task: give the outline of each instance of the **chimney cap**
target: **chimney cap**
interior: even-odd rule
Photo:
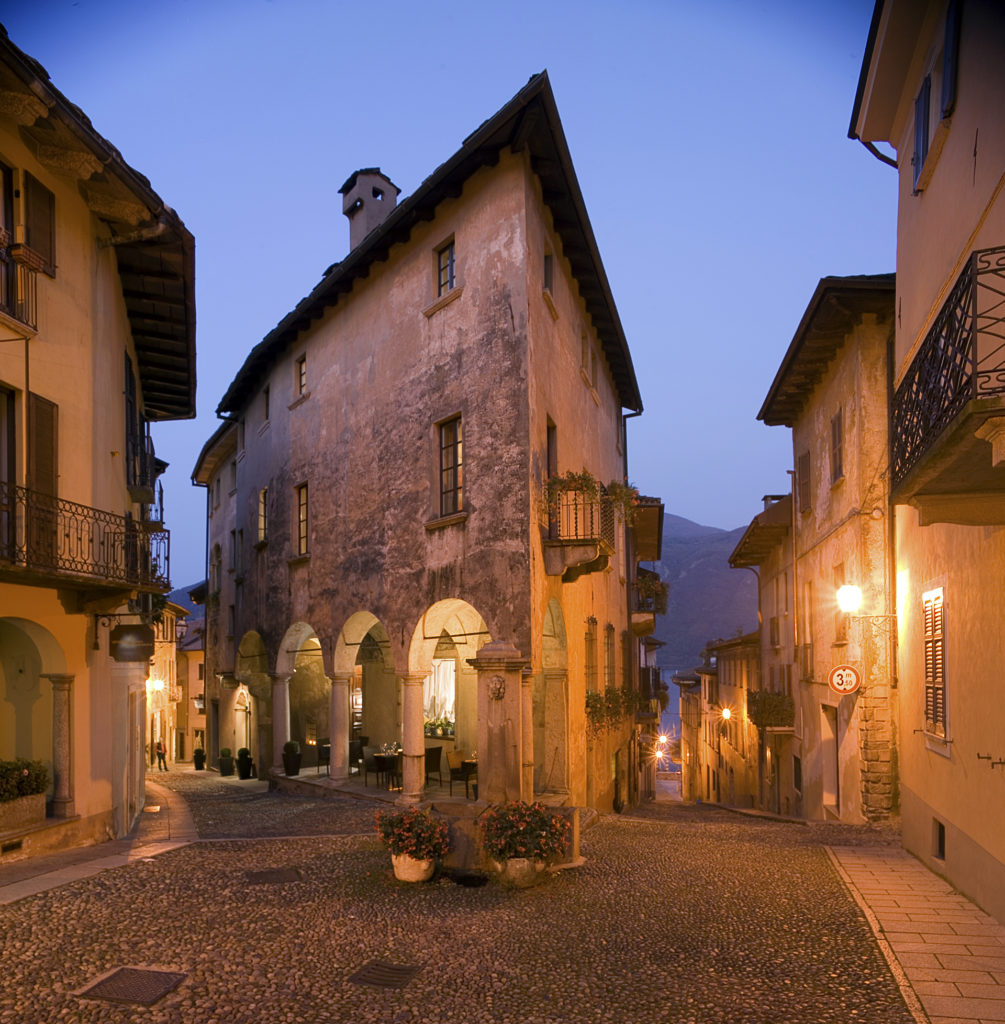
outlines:
[[[395,190],[395,195],[400,194],[400,189],[381,171],[379,167],[372,167],[370,168],[361,168],[352,173],[339,190],[339,193],[344,195],[353,189],[359,176],[362,175],[373,175],[378,176],[384,180],[389,186]]]

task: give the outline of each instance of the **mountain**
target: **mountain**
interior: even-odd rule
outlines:
[[[729,568],[728,559],[745,530],[745,526],[729,531],[701,525],[675,515],[665,514],[661,561],[654,566],[669,589],[667,614],[656,617],[655,637],[666,644],[656,655],[659,666],[670,670],[665,679],[674,671],[689,670],[700,663],[700,653],[709,641],[752,631],[757,628],[757,586],[753,573],[747,570]]]

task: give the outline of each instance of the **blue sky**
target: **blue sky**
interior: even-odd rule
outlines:
[[[195,421],[161,425],[154,434],[158,455],[172,463],[164,482],[176,587],[204,576],[204,493],[189,481],[201,445],[217,425],[213,410],[247,353],[348,250],[348,229],[337,188],[358,167],[380,166],[407,195],[535,73],[547,68],[596,236],[633,355],[646,412],[629,426],[630,479],[645,493],[662,496],[670,513],[723,529],[743,525],[761,508],[760,495],[788,491],[789,431],[757,423],[756,414],[820,276],[893,271],[895,254],[896,174],[846,137],[873,0],[574,0],[436,5],[390,0],[381,4],[280,0],[41,0],[15,5],[2,0],[0,18],[13,41],[45,66],[52,80],[180,215],[196,238],[199,415]]]

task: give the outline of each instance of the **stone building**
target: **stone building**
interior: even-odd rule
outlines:
[[[761,620],[784,619],[790,607],[794,665],[783,674],[787,690],[791,674],[794,703],[793,786],[803,817],[857,822],[887,818],[894,806],[896,782],[895,689],[892,618],[893,590],[888,482],[888,344],[893,323],[894,275],[831,277],[820,280],[757,417],[769,425],[785,425],[792,430],[795,481],[791,509],[792,547],[791,572],[760,588]],[[839,609],[837,590],[848,584],[865,596],[869,619]],[[743,553],[743,542],[731,558],[734,565],[757,563],[758,552]],[[839,677],[834,672],[843,665],[851,670]],[[778,591],[792,596],[781,606]],[[845,679],[859,679],[854,689]]]
[[[147,666],[153,650],[150,596],[168,591],[168,542],[155,480],[164,467],[154,456],[150,424],[195,415],[194,242],[183,223],[72,102],[55,87],[44,70],[0,32],[0,759],[23,757],[46,762],[52,778],[46,820],[3,839],[4,858],[127,834],[143,804]]]
[[[403,744],[403,800],[420,799],[427,733],[446,751],[477,752],[482,797],[549,795],[556,801],[609,808],[636,801],[642,757],[634,710],[651,695],[639,691],[640,642],[652,627],[652,613],[634,594],[637,563],[659,558],[663,505],[656,499],[636,499],[628,489],[625,413],[643,409],[632,361],[574,173],[547,76],[538,74],[406,199],[379,169],[358,170],[342,185],[343,209],[350,222],[350,252],[251,352],[218,406],[225,421],[204,446],[193,479],[208,488],[207,727],[211,760],[225,747],[250,746],[259,765],[279,768],[282,743],[296,739],[308,767],[329,741],[333,784],[347,778],[350,740]],[[610,691],[617,711],[600,731],[588,728],[586,697]]]
[[[732,567],[756,570],[758,581],[759,637],[759,686],[753,699],[748,692],[746,713],[757,732],[757,792],[755,806],[776,814],[802,816],[801,743],[796,727],[793,678],[798,681],[792,595],[793,564],[792,553],[792,498],[787,495],[764,495],[764,509],[750,523],[728,559]]]
[[[995,0],[886,0],[875,5],[849,133],[897,168],[898,188],[895,347],[893,362],[891,488],[895,519],[900,729],[900,794],[904,843],[912,853],[1005,922],[1005,712],[1001,699],[1005,550],[1005,367],[1002,354],[1005,337],[1005,108],[1005,8]],[[889,610],[867,600],[865,613]],[[896,158],[889,158],[876,144],[892,146]]]

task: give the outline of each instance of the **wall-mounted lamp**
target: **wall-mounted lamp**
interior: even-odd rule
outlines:
[[[862,605],[862,591],[859,586],[852,584],[845,584],[837,588],[836,599],[840,612],[847,614],[852,620],[868,620],[875,629],[884,628],[889,628],[888,623],[893,623],[895,628],[897,614],[862,615],[856,614]]]

